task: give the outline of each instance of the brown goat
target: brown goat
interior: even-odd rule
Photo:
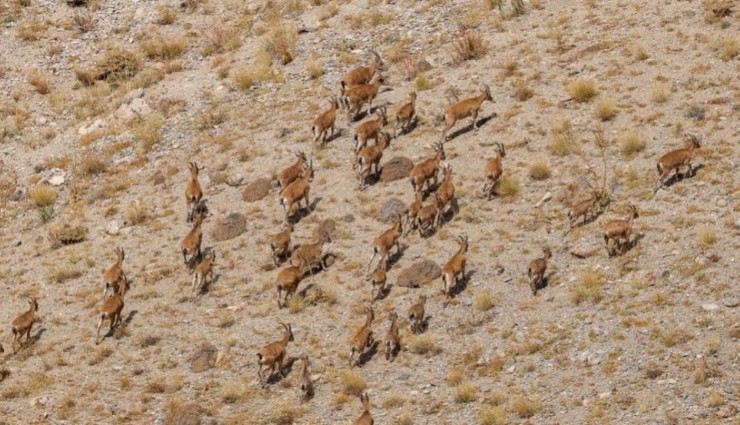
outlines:
[[[435,191],[430,204],[423,207],[419,210],[414,223],[414,227],[419,231],[419,234],[422,238],[425,234],[429,234],[429,231],[434,232],[436,228],[436,225],[439,221],[440,208],[439,207],[440,203],[439,197]]]
[[[281,377],[284,376],[283,366],[283,362],[286,356],[287,348],[288,343],[294,341],[291,325],[289,324],[279,323],[284,328],[283,337],[279,340],[266,345],[257,353],[258,359],[258,377],[261,383],[264,383],[262,369],[265,365],[269,370],[268,380],[271,378],[276,368]]]
[[[296,151],[295,153],[297,160],[294,164],[284,169],[278,174],[277,179],[278,186],[281,188],[286,188],[289,184],[303,176],[304,173],[307,168],[307,163],[308,161],[305,155],[302,151]]]
[[[304,173],[303,177],[296,180],[291,183],[280,192],[280,203],[284,209],[284,223],[289,223],[289,218],[293,207],[297,204],[300,208],[300,201],[305,199],[306,209],[310,208],[309,192],[310,190],[310,183],[313,179],[314,171],[312,165],[312,161],[310,161],[308,169]]]
[[[277,299],[279,309],[280,309],[287,305],[288,296],[292,297],[296,291],[303,276],[303,263],[302,261],[296,266],[288,266],[279,271],[276,279]],[[285,293],[281,304],[281,293]]]
[[[531,261],[528,266],[527,273],[531,290],[533,295],[536,295],[537,291],[544,280],[545,273],[547,269],[548,261],[551,257],[551,251],[549,247],[545,247],[543,250],[544,258],[539,258]]]
[[[410,91],[409,96],[410,100],[399,109],[396,114],[396,120],[394,126],[394,131],[393,136],[396,137],[399,126],[404,134],[408,132],[415,116],[415,104],[417,97],[416,91]]]
[[[457,201],[455,197],[455,187],[452,181],[452,176],[453,174],[451,164],[444,165],[443,172],[444,176],[442,182],[436,191],[437,197],[439,200],[439,212],[437,215],[437,221],[436,226],[438,227],[441,219],[450,209],[455,210]]]
[[[415,200],[408,206],[404,214],[404,219],[406,228],[404,236],[411,230],[415,228],[416,223],[415,222],[419,212],[423,206],[423,194],[420,192],[416,192],[415,196]]]
[[[665,154],[658,159],[657,166],[658,176],[656,180],[657,185],[655,189],[656,194],[659,189],[663,187],[666,177],[675,169],[675,177],[678,178],[680,169],[685,166],[688,168],[685,175],[692,171],[691,163],[696,149],[701,148],[699,140],[694,134],[687,133],[685,137],[688,144],[686,148],[675,150]]]
[[[391,322],[387,331],[384,342],[385,348],[385,356],[386,360],[390,360],[392,356],[396,355],[400,349],[400,342],[399,331],[397,323],[398,314],[394,311],[390,311],[389,316]]]
[[[429,188],[437,183],[438,174],[441,161],[446,159],[444,148],[441,143],[437,143],[431,147],[434,149],[434,156],[426,159],[415,165],[411,170],[409,174],[410,179],[414,192],[422,192],[425,185]]]
[[[367,120],[357,124],[354,128],[354,134],[353,138],[355,143],[355,154],[356,154],[366,147],[368,140],[373,139],[376,145],[378,144],[378,140],[381,135],[383,126],[388,124],[385,106],[375,110],[376,118]]]
[[[504,145],[496,141],[496,155],[488,160],[485,166],[484,175],[485,181],[482,190],[483,194],[489,201],[494,194],[495,187],[502,174],[502,158],[506,156]]]
[[[126,276],[122,268],[122,264],[125,257],[124,249],[118,247],[115,249],[116,257],[116,262],[108,269],[103,272],[104,290],[103,298],[105,298],[109,288],[112,288],[114,294],[118,292],[119,282],[126,279]]]
[[[279,233],[271,236],[271,240],[270,244],[273,260],[276,266],[279,266],[281,260],[287,257],[291,254],[291,235],[294,230],[294,226],[292,224],[284,225],[284,229]]]
[[[360,185],[359,190],[362,191],[367,187],[367,179],[372,174],[379,178],[380,174],[380,163],[385,149],[387,149],[390,144],[390,137],[387,133],[383,132],[378,143],[374,146],[366,147],[361,150],[357,153],[354,167],[355,169],[358,165],[360,169],[359,171]]]
[[[340,82],[341,93],[345,94],[346,90],[358,85],[367,84],[378,71],[385,71],[385,65],[380,56],[375,50],[370,49],[369,51],[376,57],[371,63],[366,66],[357,67],[345,75]]]
[[[301,374],[300,380],[301,398],[304,400],[308,400],[313,397],[314,393],[314,389],[313,382],[311,381],[309,369],[310,364],[309,360],[308,355],[304,354],[301,356],[302,364],[303,364]]]
[[[331,138],[334,134],[335,130],[336,112],[339,107],[339,101],[337,97],[332,97],[329,109],[325,111],[313,120],[312,131],[314,135],[313,143],[315,143],[321,138],[320,148],[324,147],[328,138]]]
[[[27,343],[30,339],[31,328],[36,320],[36,313],[38,310],[38,304],[35,297],[31,297],[26,299],[29,305],[29,310],[23,313],[14,319],[11,325],[12,326],[13,340],[11,346],[15,354],[17,352],[16,343],[18,343],[19,348],[22,347],[22,338],[25,334]]]
[[[590,198],[579,202],[572,206],[567,215],[569,222],[570,227],[572,228],[579,218],[583,217],[583,223],[587,223],[587,220],[592,220],[596,211],[596,203],[598,198],[594,193]]]
[[[374,421],[369,411],[370,406],[369,401],[369,397],[367,393],[362,393],[360,396],[360,400],[362,404],[363,408],[363,412],[361,416],[353,422],[353,425],[374,425]]]
[[[368,113],[372,112],[372,102],[378,94],[380,87],[387,82],[384,77],[378,73],[377,73],[369,83],[353,86],[346,91],[343,98],[343,103],[347,109],[348,119],[349,121],[353,121],[359,116],[363,106],[366,104],[368,105]]]
[[[374,316],[372,305],[370,307],[365,309],[366,315],[366,319],[364,324],[356,333],[350,341],[350,349],[349,364],[352,369],[361,359],[365,349],[370,347],[374,344],[373,333],[371,327]],[[356,353],[359,358],[353,362]]]
[[[180,246],[185,265],[191,270],[195,267],[197,261],[201,255],[202,231],[202,224],[204,217],[201,213],[195,215],[193,228],[186,235],[181,242]]]
[[[466,254],[469,244],[467,236],[461,235],[459,237],[459,247],[458,251],[446,264],[442,269],[443,291],[445,298],[444,306],[447,305],[452,295],[453,291],[459,280],[465,281]]]
[[[489,89],[488,85],[481,85],[481,92],[478,96],[466,99],[450,106],[445,111],[445,127],[442,132],[442,137],[443,141],[448,141],[447,133],[455,124],[459,120],[472,116],[472,124],[474,131],[478,130],[477,122],[476,120],[483,102],[487,100],[494,102]]]
[[[388,262],[388,254],[394,245],[395,245],[399,254],[400,254],[400,238],[403,234],[402,221],[399,219],[393,226],[378,237],[372,242],[373,254],[368,264],[368,272],[373,261],[378,253],[380,256],[379,262]]]
[[[321,270],[327,266],[325,260],[327,253],[327,242],[332,242],[329,233],[320,233],[314,242],[310,244],[303,244],[299,246],[292,255],[290,259],[290,265],[296,267],[301,266],[302,273],[308,273],[313,274],[317,268]]]
[[[628,215],[627,219],[617,219],[606,222],[603,226],[603,237],[605,241],[608,254],[611,256],[615,254],[617,249],[625,247],[629,242],[629,238],[631,234],[634,219],[640,217],[635,206],[630,204],[628,207]],[[615,245],[612,250],[612,243]]]
[[[420,295],[417,303],[413,305],[407,310],[407,314],[410,324],[410,328],[412,333],[417,333],[424,329],[423,328],[425,317],[425,305],[427,298],[425,295]]]
[[[371,302],[374,301],[382,296],[385,290],[385,285],[387,281],[387,265],[385,261],[380,261],[375,271],[367,277],[367,280],[371,282],[372,286],[371,295]]]
[[[190,162],[189,165],[190,168],[191,178],[185,192],[186,204],[188,211],[187,222],[192,222],[197,206],[200,204],[203,194],[198,178],[199,171],[203,169],[203,167],[198,167],[195,162]]]
[[[124,298],[125,294],[129,288],[129,284],[127,280],[123,280],[120,285],[118,293],[105,300],[98,310],[99,316],[99,320],[96,333],[96,344],[99,344],[101,341],[99,337],[100,330],[105,319],[108,318],[110,321],[110,328],[109,332],[113,332],[114,327],[120,324],[122,311],[124,306]]]
[[[215,263],[215,251],[211,250],[205,255],[203,259],[195,268],[192,285],[191,298],[191,302],[193,302],[199,293],[207,286],[209,276],[212,283],[213,279],[213,267]]]

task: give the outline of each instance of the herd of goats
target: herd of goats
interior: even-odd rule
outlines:
[[[399,218],[372,242],[372,256],[368,265],[368,279],[372,284],[370,307],[365,308],[365,323],[350,340],[349,366],[361,364],[365,351],[376,346],[372,328],[374,317],[372,303],[385,295],[386,274],[393,246],[400,253],[400,239],[415,229],[422,236],[432,234],[450,212],[455,213],[457,205],[451,165],[445,163],[444,143],[449,140],[448,133],[457,122],[470,117],[473,129],[478,130],[477,117],[484,102],[493,100],[489,87],[482,85],[478,96],[465,99],[448,107],[444,112],[445,125],[439,142],[432,145],[434,155],[414,165],[408,176],[416,198]],[[366,189],[370,176],[379,177],[381,157],[393,138],[413,131],[416,118],[415,105],[417,94],[411,91],[409,101],[397,110],[392,138],[384,129],[388,124],[386,106],[373,109],[372,105],[385,81],[381,73],[387,68],[379,55],[372,51],[376,58],[367,65],[355,68],[341,79],[341,95],[332,98],[329,107],[312,122],[313,142],[322,147],[334,137],[337,109],[345,107],[350,124],[361,116],[366,105],[368,118],[353,127],[355,161],[353,168],[359,168],[360,191]],[[284,307],[306,274],[325,268],[325,244],[331,239],[328,233],[318,231],[316,243],[292,246],[293,212],[303,201],[310,210],[309,193],[314,173],[313,163],[301,152],[296,152],[298,160],[278,174],[279,200],[284,209],[283,230],[271,237],[272,257],[277,266],[286,261],[288,265],[277,272],[276,283],[278,308]],[[213,277],[215,250],[201,253],[202,223],[207,214],[198,174],[201,169],[194,161],[189,164],[191,177],[185,192],[188,221],[193,227],[182,240],[180,247],[186,267],[193,275],[191,301],[195,300]],[[106,318],[110,323],[109,336],[120,321],[129,282],[123,269],[124,250],[116,247],[116,263],[102,273],[105,286],[102,303],[97,309],[96,345],[100,343],[100,330]],[[283,377],[287,346],[294,338],[290,324],[280,323],[283,328],[282,339],[265,345],[258,353],[258,377],[263,386],[270,382],[276,373]],[[656,192],[664,185],[671,172],[678,178],[692,171],[691,160],[700,144],[697,136],[686,134],[688,146],[665,154],[657,162]],[[609,256],[625,252],[629,245],[634,219],[639,217],[637,207],[629,204],[627,218],[609,220],[603,226],[602,233]],[[459,235],[459,248],[442,269],[442,290],[445,306],[454,295],[456,286],[465,280],[466,255],[469,243],[467,236]],[[495,196],[497,183],[503,172],[502,160],[506,154],[503,144],[495,143],[494,156],[485,163],[483,197],[490,199]],[[12,321],[13,348],[22,347],[22,336],[28,341],[38,308],[36,297],[28,298],[29,309]],[[598,195],[595,191],[589,199],[574,204],[567,215],[571,227],[582,217],[582,225],[593,221],[600,211]],[[392,360],[400,350],[398,315],[392,310],[389,314],[390,325],[381,343],[387,360]],[[527,272],[532,294],[541,288],[552,251],[545,246],[544,256],[530,262]],[[418,333],[424,330],[426,296],[422,295],[407,311],[411,332]],[[313,394],[308,355],[300,357],[303,365],[300,380],[302,396],[309,399]],[[368,395],[364,392],[360,397],[364,411],[354,424],[373,424]],[[371,266],[377,255],[379,260],[373,270]],[[431,199],[424,205],[425,196]],[[438,182],[440,171],[444,177]],[[684,166],[688,171],[679,173]],[[375,145],[367,146],[371,139]]]

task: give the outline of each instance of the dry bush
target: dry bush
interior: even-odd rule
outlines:
[[[546,159],[542,158],[537,158],[531,162],[529,166],[528,173],[529,177],[535,180],[544,180],[548,179],[551,175],[551,171],[549,163]]]
[[[209,55],[217,53],[222,53],[232,51],[237,49],[242,46],[241,33],[238,28],[236,28],[229,26],[216,26],[202,33],[206,40],[202,48],[202,53],[205,55]]]
[[[434,83],[430,80],[423,74],[418,74],[414,80],[414,89],[417,91],[422,91],[429,90],[434,88]]]
[[[79,171],[86,176],[94,176],[102,173],[106,171],[107,167],[107,163],[97,156],[93,156],[85,155],[85,157],[81,162]]]
[[[278,26],[272,30],[269,34],[264,37],[262,43],[262,47],[273,59],[278,61],[282,64],[285,65],[291,62],[294,57],[294,50],[298,36],[292,31],[282,26]]]
[[[202,4],[208,0],[183,0],[181,3],[181,7],[192,13],[193,12]]]
[[[620,134],[617,138],[617,140],[620,146],[620,152],[625,156],[629,157],[644,150],[646,146],[644,138],[639,131],[632,129],[627,129]]]
[[[506,425],[506,411],[501,407],[494,407],[486,406],[482,407],[479,413],[479,421],[481,425]]]
[[[637,60],[639,61],[643,61],[649,58],[649,55],[642,44],[636,44],[631,48],[630,52],[633,57]]]
[[[148,38],[141,43],[141,48],[144,53],[149,59],[160,60],[172,60],[184,53],[188,46],[188,41],[184,36],[178,35],[166,35],[160,34],[149,38]]]
[[[477,390],[473,383],[469,382],[465,382],[457,387],[455,391],[455,401],[462,404],[465,403],[469,403],[475,401],[477,398]]]
[[[524,0],[511,0],[511,4],[514,17],[515,16],[520,16],[526,13],[526,6],[524,2]]]
[[[740,38],[734,37],[736,38],[726,38],[720,41],[721,45],[720,51],[719,58],[724,61],[729,61],[735,58],[740,52]]]
[[[581,102],[587,102],[593,99],[599,92],[594,80],[579,79],[571,82],[566,85],[566,92],[570,95],[572,99]]]
[[[238,402],[243,399],[246,395],[246,391],[242,383],[236,382],[231,382],[227,383],[221,387],[221,393],[220,397],[223,402],[227,404],[234,404]]]
[[[489,50],[488,44],[478,32],[473,30],[468,30],[458,37],[458,39],[453,43],[452,50],[453,61],[457,64],[470,60],[479,59],[487,54]]]
[[[40,208],[50,206],[54,204],[57,198],[57,194],[55,190],[50,186],[46,184],[43,184],[36,187],[29,192],[29,196],[36,206]]]
[[[159,25],[170,25],[176,22],[177,16],[177,11],[174,7],[170,6],[158,6],[157,9],[157,18],[155,22]]]
[[[131,225],[137,225],[142,223],[147,220],[148,215],[145,207],[139,201],[135,201],[127,208],[126,215],[127,222]]]
[[[511,84],[515,91],[514,96],[517,100],[522,101],[528,100],[534,96],[534,89],[528,86],[528,81],[523,78],[518,78],[513,80]]]
[[[32,18],[21,24],[17,26],[16,34],[17,38],[23,41],[36,41],[40,39],[47,29],[47,25]]]
[[[699,247],[705,251],[712,247],[717,241],[717,236],[713,228],[708,226],[704,226],[699,229],[697,234],[698,238]]]
[[[479,292],[476,296],[474,300],[474,306],[478,311],[483,312],[487,311],[494,307],[495,304],[494,299],[490,291],[486,290]]]
[[[551,153],[557,156],[566,156],[572,153],[578,152],[579,150],[569,121],[566,120],[558,124],[554,125],[549,140],[547,147]]]
[[[102,58],[97,61],[95,73],[93,80],[103,80],[112,83],[118,83],[133,78],[141,70],[142,62],[140,58],[134,53],[130,51],[117,48],[112,48],[107,51]]]
[[[517,415],[522,418],[529,418],[540,412],[542,409],[542,402],[537,398],[533,398],[522,396],[514,396],[511,401],[510,410]]]
[[[651,91],[651,97],[654,103],[665,103],[669,99],[671,91],[669,86],[665,84],[656,84]]]
[[[607,121],[613,118],[616,114],[617,110],[616,105],[616,101],[611,98],[603,98],[595,102],[594,108],[596,117],[603,121]]]
[[[585,301],[590,301],[594,303],[599,302],[602,298],[601,287],[603,286],[602,275],[598,272],[591,270],[585,270],[580,273],[579,279],[571,289],[570,292],[570,297],[572,302],[577,305]]]
[[[255,74],[251,69],[247,68],[239,68],[231,73],[231,77],[232,79],[242,91],[245,91],[252,87],[255,82]]]
[[[73,16],[73,20],[75,28],[82,33],[87,33],[91,31],[95,28],[96,21],[91,13],[87,11],[79,11]]]
[[[342,388],[342,392],[347,395],[351,395],[358,396],[367,388],[367,385],[360,375],[354,372],[345,370],[346,371],[342,371],[339,377]]]
[[[316,55],[312,54],[309,58],[306,63],[306,69],[308,74],[311,79],[317,79],[324,74],[323,64],[320,57]]]
[[[48,268],[48,272],[46,276],[46,281],[50,283],[62,283],[68,280],[75,279],[83,275],[82,271],[65,264],[53,264]]]
[[[500,179],[496,187],[496,191],[498,195],[504,198],[511,200],[515,199],[518,195],[520,190],[520,184],[519,180],[515,177],[508,174],[504,174]]]
[[[130,130],[139,143],[139,146],[142,152],[146,153],[150,151],[156,144],[160,142],[162,137],[161,130],[164,123],[164,118],[160,115],[155,113],[147,116],[134,119],[129,125]]]
[[[413,353],[421,355],[429,354],[431,355],[435,355],[439,354],[442,350],[438,345],[436,340],[433,336],[429,335],[420,335],[412,338],[409,343],[409,348]]]
[[[32,70],[28,76],[28,81],[35,89],[38,93],[44,95],[50,93],[50,86],[49,82],[47,78],[41,71],[37,70]]]

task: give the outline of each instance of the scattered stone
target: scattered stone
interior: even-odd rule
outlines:
[[[64,184],[65,183],[65,179],[64,175],[58,175],[51,177],[49,180],[49,184],[53,186],[60,186]]]
[[[66,223],[60,227],[49,232],[49,238],[51,242],[52,248],[57,248],[63,245],[68,245],[78,243],[83,241],[87,238],[88,228],[82,225],[73,226],[67,223]]]
[[[701,305],[701,308],[706,311],[711,311],[719,309],[719,305],[710,303],[706,303]]]
[[[736,406],[734,404],[730,403],[729,403],[720,410],[717,414],[720,418],[730,418],[736,415],[738,410]]]
[[[377,217],[378,220],[385,223],[392,221],[394,222],[399,220],[403,215],[406,209],[406,206],[404,202],[397,198],[393,197],[384,202],[384,203],[379,210]]]
[[[242,194],[243,199],[248,202],[254,202],[262,199],[268,195],[271,188],[272,184],[271,180],[267,178],[259,178],[254,181],[246,186]]]
[[[717,199],[716,205],[721,208],[723,208],[727,206],[728,205],[728,201],[725,199],[719,199],[718,201]]]
[[[414,165],[412,161],[405,157],[398,156],[391,159],[383,165],[380,177],[380,182],[389,182],[408,177],[410,172]]]
[[[246,229],[246,217],[240,213],[231,213],[222,220],[218,221],[211,232],[211,236],[217,241],[223,241],[235,238],[243,233]]]
[[[157,170],[154,175],[153,178],[153,184],[156,186],[165,184],[166,178],[164,174],[161,170]]]
[[[397,285],[403,287],[419,287],[441,276],[441,267],[431,260],[422,260],[410,266],[402,271],[399,275],[396,282]]]
[[[695,258],[695,263],[701,266],[707,265],[709,263],[709,259],[706,256],[700,255],[696,257]]]
[[[118,222],[114,220],[113,219],[106,227],[105,232],[109,235],[117,235],[120,231],[120,226]]]
[[[144,89],[140,88],[132,90],[128,93],[127,94],[124,99],[124,102],[128,103],[135,99],[142,98],[144,95]]]
[[[585,239],[581,239],[573,245],[570,250],[570,254],[580,258],[587,258],[597,253],[601,247],[600,245],[593,243],[589,242]]]
[[[12,247],[17,247],[21,245],[22,243],[23,242],[19,239],[17,240],[12,243]]]
[[[209,343],[204,343],[195,351],[190,360],[192,372],[199,373],[208,370],[214,366],[218,356],[218,351],[215,346]]]
[[[93,132],[96,131],[103,129],[104,125],[104,121],[101,119],[96,119],[90,126],[86,127],[81,127],[78,131],[79,136],[83,136]]]
[[[729,308],[733,308],[738,306],[739,304],[740,306],[740,298],[736,297],[727,297],[723,299],[723,305],[724,305]]]

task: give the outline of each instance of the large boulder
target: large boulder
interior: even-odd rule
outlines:
[[[254,202],[262,199],[268,195],[271,188],[272,184],[271,180],[267,178],[259,178],[246,186],[242,193],[243,199],[248,202]]]
[[[218,221],[211,232],[211,236],[217,241],[225,241],[236,237],[242,234],[246,229],[246,217],[240,213],[231,213],[223,219]]]
[[[396,285],[403,287],[419,287],[441,276],[442,272],[440,266],[433,261],[429,260],[422,260],[410,266],[402,271],[397,278]]]
[[[199,346],[190,359],[191,369],[193,373],[198,373],[206,371],[212,368],[216,363],[218,355],[218,351],[216,347],[208,343],[204,343]]]
[[[406,204],[399,199],[394,197],[389,199],[385,201],[379,210],[377,215],[377,219],[382,222],[398,221],[402,217],[406,210]]]
[[[410,172],[414,165],[412,161],[408,158],[400,156],[392,157],[387,163],[383,164],[380,179],[381,182],[389,182],[408,177]]]

